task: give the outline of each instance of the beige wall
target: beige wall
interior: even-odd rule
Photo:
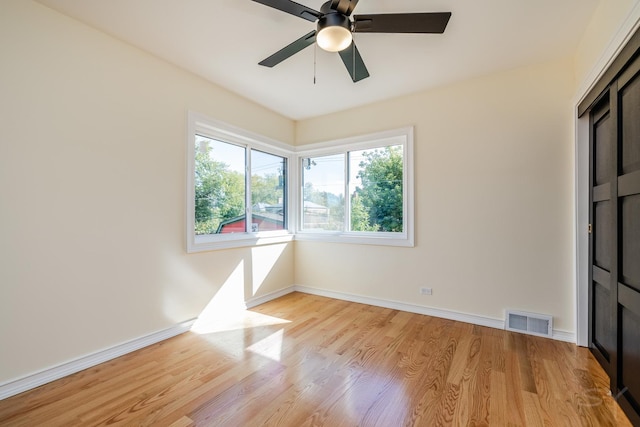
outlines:
[[[293,245],[280,245],[186,255],[185,249],[185,146],[188,108],[292,145],[295,123],[138,50],[32,2],[23,0],[2,0],[0,8],[0,383],[175,325],[198,315],[223,286],[236,291],[226,293],[240,299],[271,292],[293,283]]]
[[[340,245],[296,241],[295,260],[295,279],[297,284],[332,291],[371,297],[502,319],[506,308],[553,314],[556,329],[575,332],[575,291],[573,273],[573,172],[572,101],[574,84],[571,60],[564,60],[505,72],[341,113],[304,121],[297,123],[296,140],[299,145],[411,125],[415,126],[416,248],[406,248]],[[433,296],[419,296],[419,286],[433,287]]]
[[[633,11],[640,4],[640,0],[602,0],[596,9],[583,35],[575,55],[575,73],[577,82],[586,86],[578,95],[583,95],[584,90],[594,81],[601,69],[610,58],[603,56],[612,42],[615,49],[619,45],[627,34],[618,34],[619,28],[628,28],[630,25],[624,25],[626,20],[637,20],[637,12]]]

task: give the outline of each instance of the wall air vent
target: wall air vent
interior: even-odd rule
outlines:
[[[553,333],[552,322],[552,316],[541,314],[507,310],[505,328],[507,330],[552,338]]]

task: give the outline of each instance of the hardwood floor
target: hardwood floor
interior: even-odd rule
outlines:
[[[444,425],[539,426],[625,426],[630,424],[608,391],[608,378],[587,349],[566,343],[447,320],[298,293],[293,293],[245,312],[240,317],[220,319],[199,327],[200,333],[190,332],[0,402],[0,426],[146,425],[163,426],[435,426]]]

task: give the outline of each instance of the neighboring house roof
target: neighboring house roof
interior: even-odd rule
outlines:
[[[327,209],[327,207],[310,201],[305,200],[302,205],[306,208],[322,208]]]
[[[282,214],[267,212],[261,212],[259,213],[252,213],[252,219],[261,223],[266,222],[275,224],[280,225],[284,225],[284,219]],[[243,214],[242,215],[222,221],[219,225],[216,231],[217,235],[218,234],[222,233],[224,227],[232,224],[245,221],[247,215]]]
[[[256,203],[252,208],[254,212],[272,211],[283,208],[283,205],[280,203],[276,204]],[[324,209],[329,209],[325,206],[307,200],[303,201],[303,205],[305,208]]]
[[[303,203],[303,207],[305,212],[313,212],[323,214],[328,214],[329,210],[329,208],[325,206],[309,201],[304,201]]]

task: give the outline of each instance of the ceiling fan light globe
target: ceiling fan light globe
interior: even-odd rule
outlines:
[[[324,50],[331,52],[338,52],[343,50],[350,46],[352,42],[352,35],[350,30],[341,26],[329,26],[321,29],[316,36],[317,45]]]

